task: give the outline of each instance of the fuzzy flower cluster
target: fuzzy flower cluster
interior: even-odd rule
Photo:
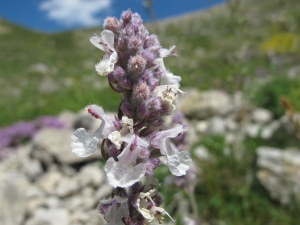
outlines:
[[[168,167],[171,173],[176,176],[186,175],[191,160],[187,151],[179,150],[171,140],[186,132],[187,128],[180,124],[168,129],[165,125],[163,117],[172,113],[176,107],[177,94],[182,92],[179,88],[180,77],[175,75],[166,69],[163,61],[165,57],[176,55],[173,51],[174,46],[167,50],[161,47],[156,35],[150,35],[144,26],[139,15],[128,10],[122,13],[120,21],[113,17],[108,17],[104,23],[104,28],[100,36],[96,35],[90,38],[92,44],[104,52],[102,59],[95,67],[97,73],[102,76],[106,76],[112,90],[121,94],[121,100],[117,115],[113,117],[107,116],[101,106],[91,104],[86,106],[87,112],[96,119],[101,120],[101,126],[93,133],[89,133],[83,128],[77,129],[72,136],[73,142],[71,143],[72,151],[80,157],[86,157],[94,153],[100,144],[102,156],[106,162],[104,168],[109,182],[113,187],[112,199],[101,201],[99,207],[99,212],[103,214],[108,225],[131,224],[137,225],[150,224],[155,220],[161,222],[164,215],[171,216],[160,206],[162,199],[157,192],[158,182],[152,177],[153,170],[159,166],[161,156],[166,157]]]
[[[11,126],[4,128],[0,128],[0,158],[5,157],[5,156],[10,154],[10,151],[12,151],[11,147],[15,147],[19,145],[20,144],[32,139],[36,133],[39,129],[45,127],[61,128],[65,125],[55,117],[47,116],[43,116],[31,121],[26,122],[22,121],[14,124]]]

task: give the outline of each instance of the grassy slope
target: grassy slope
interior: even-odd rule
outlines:
[[[162,46],[167,47],[176,44],[179,57],[166,59],[166,65],[175,74],[181,75],[183,79],[182,86],[192,86],[201,89],[218,88],[232,91],[243,88],[244,84],[255,77],[256,71],[261,68],[266,74],[285,73],[290,66],[296,65],[299,60],[299,55],[288,51],[283,54],[288,60],[280,67],[272,65],[266,55],[261,49],[261,45],[273,36],[282,32],[295,34],[295,37],[299,37],[300,16],[296,13],[300,6],[298,0],[282,1],[266,1],[251,0],[242,1],[235,12],[231,14],[228,6],[222,5],[209,10],[165,21],[159,22],[153,26],[148,26],[151,33],[158,33]],[[99,33],[100,29],[80,30],[56,34],[42,34],[31,31],[0,21],[0,108],[2,112],[0,126],[4,126],[23,119],[32,119],[39,115],[49,114],[54,115],[65,109],[78,110],[90,102],[102,105],[109,110],[115,109],[117,105],[118,95],[108,91],[106,79],[98,76],[94,71],[94,65],[101,57],[102,53],[92,46],[89,42],[89,38],[94,32]],[[52,93],[43,93],[39,91],[39,85],[47,78],[56,83],[58,90]],[[37,63],[43,63],[50,69],[45,73],[35,72],[30,68]]]

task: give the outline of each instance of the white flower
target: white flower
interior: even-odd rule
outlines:
[[[168,167],[172,174],[176,176],[181,176],[186,174],[186,172],[189,168],[189,164],[191,160],[187,151],[180,151],[170,142],[169,138],[174,138],[180,134],[180,133],[184,132],[188,129],[187,128],[179,124],[178,123],[175,127],[168,130],[158,132],[155,136],[151,141],[151,143],[154,147],[159,148],[162,155],[166,155]]]
[[[140,180],[144,176],[146,171],[144,163],[137,164],[136,160],[139,154],[140,147],[148,147],[148,143],[137,136],[133,135],[129,133],[126,137],[122,138],[124,142],[128,143],[122,152],[118,157],[118,163],[111,157],[108,159],[104,168],[106,172],[109,183],[114,187],[125,187],[130,186]]]
[[[176,46],[172,46],[171,48],[170,46],[170,49],[161,48],[159,51],[160,55],[161,58],[168,57],[174,55],[175,55],[177,54],[172,51],[174,50]]]
[[[95,131],[93,135],[88,134],[84,128],[81,128],[77,129],[71,137],[74,140],[71,144],[73,154],[74,153],[81,157],[86,157],[90,155],[96,151],[99,138],[107,138],[110,133],[114,130],[113,120],[108,116],[105,114],[102,108],[96,105],[90,105],[86,107],[87,111],[94,117],[102,120],[101,124],[97,130]]]
[[[139,195],[139,197],[136,202],[136,203],[138,210],[143,216],[145,219],[146,225],[150,225],[154,220],[156,218],[161,225],[163,218],[163,217],[165,214],[173,221],[171,222],[175,222],[175,221],[163,208],[155,206],[155,204],[151,197],[152,196],[154,195],[155,191],[155,189],[151,189],[150,191],[143,193],[145,192],[141,192]],[[149,210],[148,207],[148,203],[147,199],[151,201],[152,202],[152,206]]]
[[[179,88],[179,82],[181,81],[181,77],[179,76],[174,75],[172,72],[166,70],[164,63],[162,58],[157,58],[159,59],[155,59],[154,61],[157,66],[161,67],[161,68],[163,72],[160,84],[163,85],[177,85]]]
[[[177,105],[176,99],[177,101],[177,95],[176,97],[177,92],[183,93],[178,87],[175,83],[174,85],[165,85],[157,86],[154,90],[153,92],[164,102],[169,106],[169,112],[173,112],[176,108],[176,103]]]
[[[122,141],[121,139],[121,135],[119,131],[115,131],[111,132],[108,136],[108,139],[115,145],[118,150],[119,148],[120,150]]]
[[[105,52],[101,61],[95,66],[96,72],[100,75],[105,76],[107,75],[114,70],[114,65],[117,61],[118,60],[118,56],[114,48],[114,34],[112,31],[108,30],[103,30],[100,37],[96,35],[90,38],[90,42],[96,46],[96,47]]]
[[[121,136],[125,136],[128,132],[129,129],[129,131],[132,135],[134,131],[133,128],[133,119],[131,119],[126,116],[122,116],[122,120],[121,122],[123,127],[121,131],[119,132],[123,135]]]
[[[129,211],[127,203],[128,199],[127,198],[123,198],[119,196],[116,196],[112,199],[100,201],[100,206],[101,204],[104,205],[111,204],[111,206],[109,211],[106,215],[105,213],[105,217],[108,221],[109,222],[105,224],[108,225],[124,225],[123,221],[122,220],[123,218],[127,218],[129,215]]]
[[[78,128],[71,137],[73,140],[72,144],[71,142],[71,147],[74,149],[71,151],[81,157],[86,157],[90,155],[96,151],[98,140],[99,139],[88,134],[84,128]]]

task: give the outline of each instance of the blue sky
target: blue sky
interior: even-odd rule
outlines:
[[[143,6],[143,0],[0,0],[0,17],[4,19],[22,26],[32,29],[45,32],[55,32],[74,29],[78,28],[98,26],[102,25],[104,17],[111,16],[120,17],[121,12],[130,8],[134,12],[138,12],[142,17],[144,21],[148,21],[150,19]],[[202,9],[225,1],[223,0],[152,0],[154,13],[158,20]]]

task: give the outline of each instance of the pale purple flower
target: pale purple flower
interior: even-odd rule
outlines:
[[[160,149],[161,154],[166,156],[167,158],[167,162],[169,169],[173,175],[177,176],[181,176],[186,174],[186,172],[189,168],[188,164],[192,161],[191,160],[187,151],[179,151],[175,146],[175,145],[170,142],[170,138],[174,138],[176,137],[187,130],[184,126],[183,126],[179,124],[175,126],[175,127],[168,130],[158,132],[155,136],[151,141],[151,144],[155,147]]]
[[[114,187],[126,187],[132,185],[141,179],[145,175],[146,169],[144,163],[138,163],[137,160],[139,154],[140,148],[144,147],[148,147],[148,143],[137,136],[129,134],[122,140],[127,143],[127,145],[122,152],[118,157],[118,163],[112,157],[108,159],[104,168],[106,172],[108,179],[109,183]]]
[[[89,156],[95,152],[96,151],[99,138],[107,138],[110,133],[114,131],[114,126],[112,118],[111,118],[105,114],[102,108],[96,105],[88,105],[86,108],[88,112],[89,113],[94,117],[97,119],[101,119],[101,124],[97,130],[95,131],[93,135],[88,134],[84,128],[81,128],[77,129],[71,137],[73,140],[72,144],[71,142],[72,151],[76,154],[81,157],[85,157]]]
[[[128,199],[119,196],[115,196],[114,198],[108,200],[104,200],[100,201],[99,210],[105,217],[108,222],[106,225],[124,225],[123,221],[122,220],[123,218],[127,218],[129,216],[129,212],[127,203]]]
[[[94,105],[89,105],[86,109],[91,116],[102,121],[100,126],[92,135],[82,128],[77,129],[73,134],[72,151],[80,156],[85,157],[96,151],[99,140],[102,139],[101,152],[106,164],[104,168],[110,185],[114,187],[113,192],[114,199],[101,201],[99,210],[105,217],[109,224],[121,224],[122,220],[125,224],[138,225],[149,224],[156,219],[161,223],[164,215],[168,215],[173,220],[164,209],[160,207],[163,199],[155,192],[158,185],[151,177],[154,171],[160,164],[160,156],[166,157],[168,166],[172,174],[179,176],[184,175],[188,169],[188,165],[191,160],[188,153],[183,149],[179,149],[170,141],[187,130],[185,126],[179,125],[169,129],[165,126],[163,117],[172,113],[176,108],[178,93],[183,93],[179,88],[180,77],[167,70],[164,64],[164,58],[175,55],[174,46],[169,49],[162,49],[156,35],[150,35],[144,26],[139,15],[128,10],[122,13],[120,21],[112,17],[105,19],[101,36],[93,36],[90,40],[95,46],[105,52],[101,62],[96,65],[96,70],[100,75],[107,76],[109,84],[113,91],[121,94],[121,100],[117,114],[114,119],[106,115],[101,107]],[[116,196],[129,198],[126,202],[119,203]],[[126,206],[129,211],[127,216]]]
[[[111,31],[107,30],[103,30],[101,34],[101,37],[96,35],[90,38],[91,43],[95,45],[96,47],[105,52],[101,61],[95,66],[96,70],[99,75],[105,76],[114,70],[114,65],[117,61],[118,57],[116,52],[114,48],[114,33]]]

